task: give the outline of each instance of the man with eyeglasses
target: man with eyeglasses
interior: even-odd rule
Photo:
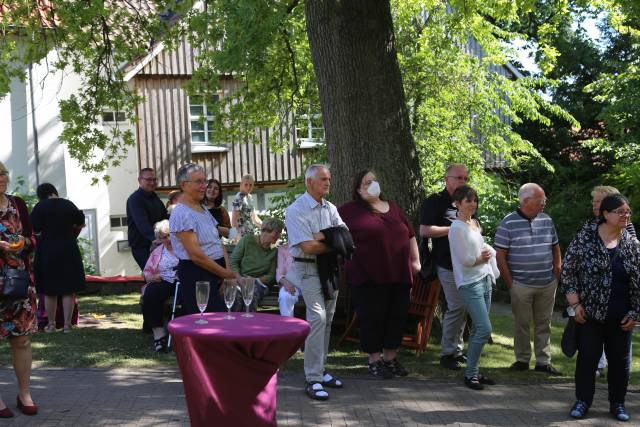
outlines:
[[[168,218],[167,210],[155,191],[157,187],[157,180],[155,172],[152,168],[144,168],[140,170],[138,177],[139,188],[128,197],[126,205],[126,210],[128,226],[128,240],[131,251],[134,258],[139,267],[143,270],[150,255],[150,251],[152,243],[155,239],[154,229],[153,228],[155,223]]]
[[[449,244],[448,234],[451,223],[456,219],[457,209],[453,204],[451,196],[458,187],[465,185],[469,178],[469,174],[465,165],[459,164],[452,164],[445,171],[445,188],[440,192],[429,196],[423,203],[421,210],[420,235],[423,239],[422,250],[427,251],[428,238],[432,241],[431,255],[447,302],[447,307],[443,316],[440,363],[443,368],[454,370],[460,369],[460,364],[466,362],[466,357],[463,353],[463,334],[466,321],[466,311],[457,289],[454,277]]]
[[[562,375],[551,364],[551,322],[556,290],[561,269],[561,256],[559,242],[553,221],[549,216],[543,213],[546,202],[545,191],[536,183],[528,183],[521,186],[518,194],[520,206],[516,211],[507,215],[498,226],[495,237],[496,259],[502,278],[510,292],[515,331],[514,336],[514,348],[516,360],[511,366],[512,370],[523,371],[528,370],[531,357],[530,330],[533,322],[534,332],[535,371],[541,372],[551,375]]]

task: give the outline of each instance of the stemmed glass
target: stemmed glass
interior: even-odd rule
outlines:
[[[206,324],[209,322],[203,318],[203,314],[208,304],[210,288],[210,284],[209,281],[196,281],[196,300],[198,308],[200,312],[200,319],[195,322],[197,324]]]
[[[224,316],[224,319],[229,320],[235,319],[235,317],[230,314],[230,310],[233,305],[235,301],[237,289],[237,279],[225,279],[223,284],[224,288],[223,290],[224,296],[225,304],[228,310],[228,314]]]
[[[244,277],[240,279],[241,287],[242,298],[246,308],[246,312],[240,316],[248,318],[255,317],[249,312],[250,308],[250,305],[253,299],[254,283],[256,279],[251,277]]]

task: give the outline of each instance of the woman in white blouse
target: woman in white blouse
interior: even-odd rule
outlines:
[[[482,390],[485,385],[494,385],[494,381],[479,373],[479,359],[483,349],[491,334],[491,325],[489,317],[492,287],[498,274],[495,265],[495,250],[485,243],[481,233],[481,228],[477,219],[473,218],[478,206],[478,199],[476,191],[467,185],[457,188],[452,196],[453,202],[457,208],[457,219],[451,223],[448,235],[455,280],[460,296],[468,313],[471,317],[473,323],[467,351],[467,367],[465,373],[464,383],[468,387],[475,390]]]

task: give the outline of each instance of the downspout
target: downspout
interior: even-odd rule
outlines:
[[[35,171],[36,183],[36,187],[40,185],[39,174],[39,156],[38,133],[36,117],[36,111],[34,101],[33,74],[32,76],[32,63],[30,62],[28,67],[29,87],[30,92],[31,112],[32,129],[33,135],[34,149]]]

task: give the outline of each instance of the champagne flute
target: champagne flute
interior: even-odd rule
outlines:
[[[241,283],[242,298],[246,308],[246,312],[240,316],[248,318],[255,317],[249,312],[250,308],[250,305],[253,299],[254,283],[256,279],[251,277],[244,277],[240,279]]]
[[[209,295],[210,289],[210,285],[209,281],[196,281],[196,300],[198,308],[200,312],[200,319],[195,322],[197,324],[207,324],[208,321],[204,319],[203,314],[208,304]]]
[[[225,279],[223,284],[224,288],[223,290],[224,296],[225,304],[228,310],[228,312],[224,319],[229,320],[235,319],[235,317],[230,314],[230,310],[233,305],[235,301],[237,289],[237,279]]]

